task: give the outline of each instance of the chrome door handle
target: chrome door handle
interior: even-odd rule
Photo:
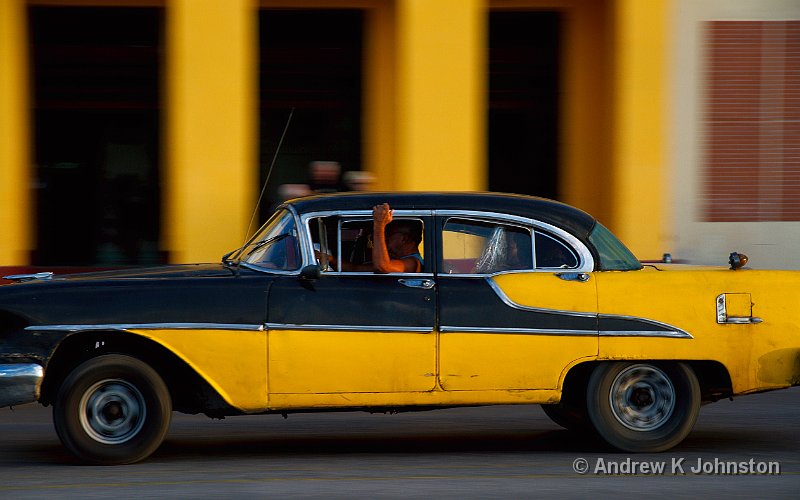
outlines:
[[[399,283],[407,287],[414,288],[431,289],[435,286],[435,282],[430,279],[404,279],[402,278],[398,280]]]
[[[577,272],[566,272],[562,273],[555,273],[559,278],[566,281],[572,281],[585,282],[589,280],[591,276],[587,273]]]

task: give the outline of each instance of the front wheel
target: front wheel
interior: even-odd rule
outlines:
[[[69,374],[60,388],[53,409],[55,429],[60,439],[67,449],[84,461],[96,464],[110,465],[133,463],[145,458],[155,451],[164,439],[170,423],[172,407],[169,392],[161,377],[148,365],[137,359],[128,356],[115,354],[96,357],[81,364]]]
[[[654,364],[648,363],[619,362],[602,364],[593,371],[587,387],[587,408],[590,419],[600,437],[614,447],[628,452],[657,452],[669,449],[677,445],[689,434],[698,416],[700,405],[700,389],[696,376],[690,367],[683,363]]]

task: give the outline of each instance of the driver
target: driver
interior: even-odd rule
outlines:
[[[384,204],[373,206],[373,220],[372,263],[356,264],[342,260],[342,271],[373,271],[377,273],[418,273],[422,271],[423,265],[423,259],[418,248],[422,238],[422,228],[419,222],[411,220],[393,220],[393,211],[388,204]],[[333,264],[336,260],[330,257],[329,261]]]
[[[373,229],[374,238],[372,254],[372,266],[377,273],[419,273],[422,269],[423,260],[418,248],[422,238],[421,227],[415,221],[405,220],[393,221],[393,212],[388,204],[373,206]]]

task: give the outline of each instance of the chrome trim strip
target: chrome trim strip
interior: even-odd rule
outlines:
[[[375,332],[403,332],[428,334],[435,330],[431,327],[415,327],[393,326],[367,325],[329,325],[307,324],[294,324],[272,323],[268,323],[264,326],[269,330],[309,330],[332,331],[352,331]]]
[[[531,307],[518,304],[512,301],[499,286],[490,277],[486,277],[486,281],[495,292],[503,303],[512,308],[524,311],[543,313],[551,313],[565,315],[575,317],[597,317],[598,319],[615,319],[637,321],[642,322],[665,329],[666,330],[646,331],[648,330],[636,331],[629,331],[625,330],[615,331],[602,331],[598,334],[602,336],[644,336],[678,338],[694,338],[691,334],[681,329],[669,324],[655,320],[632,316],[605,314],[598,314]]]
[[[36,280],[44,281],[51,280],[55,273],[47,271],[49,272],[43,272],[27,274],[19,274],[3,276],[3,279],[11,281],[20,282],[24,282]]]
[[[661,330],[657,331],[651,330],[644,330],[634,331],[620,330],[618,331],[600,331],[599,334],[602,337],[654,337],[677,338],[684,338],[693,339],[692,335],[682,330]]]
[[[353,217],[349,220],[372,219],[372,210],[333,210],[329,211],[321,211],[298,214],[299,222],[298,226],[298,231],[304,234],[298,234],[298,238],[301,242],[301,251],[303,255],[303,266],[317,264],[314,254],[314,250],[309,225],[309,221],[316,218],[337,216],[340,217]],[[394,216],[399,217],[433,217],[433,210],[408,210],[398,209],[393,212]],[[343,275],[350,276],[358,274],[367,274],[374,275],[377,273],[365,272],[355,272],[327,271],[323,274],[330,275]],[[422,273],[391,273],[394,274],[424,274]],[[341,229],[337,227],[337,232]],[[338,221],[339,225],[342,221]]]
[[[521,305],[511,300],[499,286],[491,277],[486,277],[486,281],[504,304],[512,308],[529,312],[548,313],[571,316],[574,317],[586,317],[591,318],[599,316],[595,313],[590,313],[552,309],[540,308]]]
[[[43,370],[42,366],[32,363],[27,364],[0,364],[0,408],[10,406],[35,402],[39,399],[41,384],[43,377]]]
[[[82,331],[113,330],[163,330],[167,329],[174,330],[226,330],[249,331],[264,331],[264,325],[258,324],[231,324],[209,323],[128,323],[126,324],[89,324],[61,325],[49,325],[29,326],[24,329],[28,331],[65,331],[69,332]]]
[[[686,338],[693,339],[694,337],[689,333],[673,325],[655,320],[633,316],[604,314],[599,314],[599,318],[627,320],[637,321],[653,325],[665,329],[654,331],[646,330],[640,331],[642,336],[656,336],[678,338]],[[614,331],[605,331],[607,336],[614,336],[619,335]],[[621,330],[618,332],[625,332],[625,330]],[[639,336],[637,334],[632,336]]]
[[[459,326],[443,326],[438,330],[442,333],[482,333],[505,334],[522,334],[539,335],[562,336],[597,336],[597,331],[593,330],[550,329],[526,328],[517,328],[511,327],[507,328],[499,327],[481,327]]]
[[[456,327],[444,326],[440,328],[440,333],[476,333],[509,334],[544,335],[553,336],[598,336],[598,331],[590,330],[550,329],[521,328],[483,327],[470,327],[460,326]],[[693,338],[685,332],[671,331],[600,331],[599,336],[606,337],[632,337],[636,336],[651,337],[684,338]]]
[[[466,210],[435,210],[433,215],[445,217],[457,217],[468,218],[473,217],[485,221],[500,220],[533,226],[535,228],[540,228],[555,234],[562,238],[578,252],[581,262],[578,267],[570,269],[570,271],[581,272],[592,272],[594,269],[594,258],[589,250],[578,238],[562,229],[547,223],[521,216],[495,212],[472,211]],[[537,272],[552,272],[552,268],[544,269],[534,270]],[[534,239],[534,255],[535,253],[535,237]]]
[[[393,277],[397,278],[398,276],[407,277],[421,277],[434,278],[434,273],[379,273],[368,271],[347,271],[343,272],[335,271],[326,271],[322,274],[325,276],[360,276],[383,277]],[[480,277],[485,277],[485,275],[481,275]]]

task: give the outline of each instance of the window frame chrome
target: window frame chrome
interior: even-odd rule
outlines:
[[[330,211],[320,211],[304,213],[299,216],[305,234],[301,239],[301,250],[304,262],[303,266],[318,264],[314,256],[313,241],[311,237],[310,224],[312,219],[331,217],[338,217],[336,230],[339,234],[337,245],[337,261],[340,269],[341,249],[341,223],[365,220],[370,220],[374,217],[372,210],[332,210]],[[395,276],[399,275],[408,276],[433,277],[433,272],[407,273],[378,273],[367,271],[349,271],[332,270],[324,271],[322,275],[335,276],[384,276],[388,275]],[[393,216],[397,218],[433,218],[433,210],[414,210],[398,209],[393,211]],[[424,230],[426,223],[422,220]]]
[[[576,267],[539,267],[534,261],[535,267],[533,268],[545,271],[554,271],[558,272],[560,271],[577,272],[579,273],[583,271],[576,271],[580,266],[581,261],[580,256],[571,245],[566,244],[550,232],[542,231],[538,231],[542,236],[549,239],[558,244],[566,247],[576,258],[579,265]],[[534,247],[536,242],[536,230],[534,227]]]
[[[474,219],[478,221],[490,223],[494,221],[526,226],[532,231],[533,270],[512,270],[489,273],[447,274],[439,273],[440,276],[467,277],[483,277],[514,273],[552,273],[565,269],[559,268],[536,268],[536,243],[535,232],[536,228],[552,233],[560,238],[569,245],[579,258],[579,266],[572,268],[568,271],[589,273],[594,271],[595,261],[587,246],[572,234],[556,226],[531,218],[498,212],[462,210],[433,210],[433,216],[442,218],[441,226],[443,230],[447,218]]]

